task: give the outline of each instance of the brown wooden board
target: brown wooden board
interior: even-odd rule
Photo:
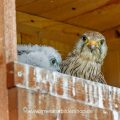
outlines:
[[[36,67],[30,66],[26,64],[15,63],[15,82],[16,86],[30,90],[37,91],[44,94],[49,94],[54,96],[59,97],[66,99],[73,100],[76,102],[82,103],[88,105],[95,107],[101,108],[102,109],[106,109],[114,111],[119,111],[120,109],[120,89],[118,88],[107,85],[104,85],[100,83],[93,82],[79,78],[74,77],[56,72],[52,72],[47,70]]]
[[[57,96],[53,96],[48,94],[43,94],[38,91],[36,91],[29,89],[17,88],[18,94],[18,107],[19,105],[18,116],[19,114],[18,120],[56,120],[74,120],[72,119],[79,120],[96,120],[94,119],[101,120],[115,120],[115,117],[117,117],[113,111],[107,109],[103,109],[87,105],[83,103],[80,103],[76,101],[72,100],[66,98],[66,99]]]
[[[17,10],[23,12],[42,17],[50,19],[57,21],[61,21],[65,23],[70,23],[68,24],[74,25],[78,27],[82,27],[87,29],[91,29],[101,31],[103,31],[110,28],[112,29],[112,28],[120,25],[120,20],[119,22],[120,16],[120,9],[119,11],[120,5],[120,1],[118,0],[59,0],[25,0],[27,1],[21,0],[16,0]]]
[[[16,25],[15,6],[15,2],[14,0],[8,1],[10,0],[1,0],[0,3],[0,16],[1,14],[0,21],[0,120],[8,120],[10,119],[9,115],[11,114],[9,107],[10,104],[15,104],[13,103],[9,103],[9,99],[7,85],[7,79],[11,80],[13,80],[6,75],[10,72],[7,67],[9,66],[8,64],[16,59]]]

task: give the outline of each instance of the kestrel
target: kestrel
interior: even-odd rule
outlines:
[[[79,39],[72,52],[68,54],[67,58],[62,62],[61,67],[61,72],[67,74],[78,77],[89,80],[98,82],[103,83],[105,84],[106,82],[103,75],[101,71],[101,67],[103,63],[105,57],[107,53],[107,46],[105,38],[101,33],[93,31],[88,31],[90,32],[85,32]]]

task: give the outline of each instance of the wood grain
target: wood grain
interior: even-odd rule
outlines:
[[[120,3],[116,3],[118,4],[113,4],[106,6],[105,6],[101,9],[100,9],[90,12],[87,13],[76,17],[77,18],[73,18],[69,20],[68,21],[67,23],[75,25],[82,27],[84,27],[100,31],[104,31],[105,29],[109,29],[113,27],[118,26],[120,23],[119,19],[120,19],[119,13],[120,15],[119,7],[120,9]]]
[[[86,0],[77,0],[75,1],[74,1],[68,4],[61,6],[58,7],[50,10],[48,12],[44,12],[37,15],[41,16],[40,15],[44,17],[49,18],[60,21],[62,21],[66,22],[66,21],[76,17],[77,16],[81,16],[79,15],[84,14],[88,12],[93,11],[102,7],[102,6],[106,6],[104,5],[108,4],[109,0],[88,0],[90,1]],[[89,5],[88,3],[89,1]]]
[[[27,120],[32,119],[32,120],[43,119],[47,119],[49,115],[50,120],[57,118],[56,114],[42,114],[41,115],[40,110],[54,110],[58,109],[65,110],[82,110],[80,111],[85,110],[92,110],[92,114],[89,114],[89,119],[93,119],[97,117],[99,117],[103,119],[101,120],[106,120],[107,119],[112,120],[117,114],[119,119],[119,115],[118,111],[120,110],[120,89],[118,88],[86,80],[59,73],[50,71],[43,69],[36,67],[38,68],[28,65],[19,63],[15,63],[15,75],[16,85],[18,88],[18,108],[19,119]],[[85,119],[86,115],[86,113],[84,113],[85,116],[81,113],[77,114],[69,114],[62,112],[61,116],[63,120],[71,120],[74,118],[79,119],[77,118]],[[35,111],[39,109],[39,113]],[[17,74],[21,72],[23,74]],[[29,112],[31,111],[32,113]]]
[[[15,60],[16,58],[16,28],[15,11],[15,2],[14,0],[8,1],[10,0],[1,0],[0,3],[0,16],[1,14],[0,21],[0,119],[3,120],[8,120],[11,118],[8,116],[12,113],[9,110],[9,101],[7,85],[7,77],[8,79],[7,72],[8,74],[7,68],[7,64],[10,62]],[[11,102],[10,104],[12,104]]]
[[[120,25],[119,18],[120,20],[120,15],[119,17],[120,11],[119,12],[120,5],[120,1],[118,0],[75,0],[77,1],[71,0],[60,0],[62,1],[54,0],[27,0],[25,1],[21,0],[17,0],[16,4],[17,6],[17,10],[23,12],[39,16],[40,17],[48,18],[57,21],[63,21],[64,23],[68,23],[72,25],[77,25],[75,26],[83,27],[87,29],[91,29],[101,31],[103,31],[116,26]]]
[[[17,6],[17,10],[28,13],[35,15],[41,15],[39,14],[47,11],[51,11],[49,10],[62,6],[71,2],[75,0],[59,0],[61,1],[55,0],[27,0],[26,2],[23,0],[17,0],[16,4]]]
[[[111,110],[98,108],[93,106],[87,105],[83,103],[76,102],[73,100],[68,99],[64,99],[60,97],[54,96],[47,94],[41,94],[40,92],[36,92],[31,90],[27,90],[22,88],[18,88],[19,106],[19,119],[22,120],[30,120],[28,119],[37,120],[43,120],[47,119],[52,120],[60,119],[65,120],[74,120],[72,119],[79,120],[84,120],[89,118],[90,120],[94,120],[95,118],[103,120],[110,119],[108,120],[113,120],[114,118],[113,114]],[[57,110],[61,110],[61,113],[56,112]],[[47,112],[49,113],[44,113]]]
[[[15,0],[11,0],[11,2],[8,1],[10,0],[5,0],[4,3],[4,40],[5,38],[4,42],[5,46],[6,51],[5,49],[6,59],[6,63],[12,62],[12,61],[16,60],[17,56],[16,51],[16,45],[17,41],[16,36],[16,17],[15,4]]]
[[[10,112],[9,116],[9,120],[18,120],[18,101],[19,103],[18,97],[18,93],[17,88],[14,87],[8,90],[9,104],[9,112]]]

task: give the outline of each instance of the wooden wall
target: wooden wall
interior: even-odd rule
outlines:
[[[63,58],[65,58],[69,51],[71,51],[80,34],[84,33],[84,32],[90,30],[84,28],[78,27],[60,22],[53,21],[53,20],[35,16],[27,14],[21,12],[17,12],[17,27],[18,33],[17,31],[18,37],[18,43],[27,44],[31,43],[32,44],[43,44],[52,46],[56,48],[61,53]],[[106,37],[109,50],[108,51],[108,55],[107,55],[103,69],[107,83],[114,86],[120,87],[120,43],[119,28],[114,28],[113,30],[109,29],[105,31],[102,32]],[[116,31],[117,29],[117,33]]]
[[[62,53],[63,57],[64,58],[72,48],[80,34],[85,32],[87,29],[82,28],[73,26],[74,25],[65,24],[61,22],[56,22],[52,20],[47,19],[40,17],[38,17],[31,15],[19,12],[17,12],[17,21],[18,39],[18,43],[27,44],[31,43],[34,44],[45,44],[50,45],[54,47],[60,51]]]
[[[115,86],[120,87],[120,37],[119,30],[120,28],[113,28],[115,29],[105,31],[104,34],[106,37],[108,45],[108,54],[105,60],[104,69],[103,68],[105,76],[105,77],[109,83],[111,85]]]

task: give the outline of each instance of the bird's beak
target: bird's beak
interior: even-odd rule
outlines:
[[[93,40],[90,40],[87,44],[87,45],[89,49],[94,50],[97,46],[97,42]]]

